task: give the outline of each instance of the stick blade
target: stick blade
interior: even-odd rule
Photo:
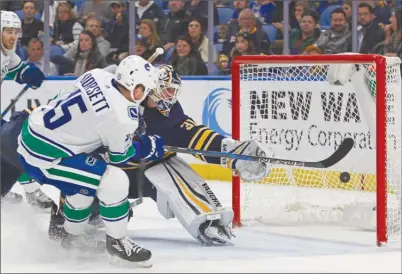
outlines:
[[[344,158],[350,151],[353,148],[354,144],[354,140],[351,138],[346,138],[334,153],[326,159],[318,163],[323,166],[321,167],[326,168],[330,167],[334,165]]]

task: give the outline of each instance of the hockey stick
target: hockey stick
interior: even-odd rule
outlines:
[[[29,88],[28,84],[27,86],[26,84],[24,87],[19,93],[12,101],[8,106],[1,114],[1,119],[13,108],[18,101],[25,93]]]
[[[145,165],[145,161],[141,160],[139,164],[140,176],[139,180],[137,182],[136,181],[137,185],[138,198],[132,202],[130,202],[130,207],[133,208],[143,203],[143,192]],[[156,48],[155,52],[146,60],[151,63],[158,57],[158,56],[163,54],[164,52],[163,48],[158,47],[160,48]]]
[[[163,48],[159,48],[161,47],[157,48],[156,48],[155,52],[146,60],[151,63],[152,63],[158,56],[163,54],[164,52]]]
[[[130,207],[133,208],[143,203],[143,192],[145,172],[145,162],[144,160],[140,160],[139,165],[139,177],[137,183],[136,181],[137,186],[137,190],[138,198],[132,202],[130,203]]]
[[[184,148],[168,146],[164,146],[165,149],[172,152],[184,153],[188,154],[201,155],[211,157],[220,157],[251,161],[256,161],[268,163],[272,164],[294,166],[306,167],[315,168],[326,168],[330,167],[334,165],[344,158],[354,146],[354,142],[352,138],[346,138],[340,145],[336,151],[330,156],[322,161],[312,162],[291,160],[285,159],[253,156],[244,155],[227,152],[209,151]]]

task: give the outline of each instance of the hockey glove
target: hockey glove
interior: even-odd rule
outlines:
[[[158,160],[163,158],[164,154],[164,141],[160,136],[156,135],[141,135],[134,141],[133,142],[134,147],[136,151],[135,159]]]
[[[221,165],[232,169],[238,172],[242,180],[249,181],[260,180],[267,176],[270,172],[271,164],[266,163],[262,162],[241,160],[235,159],[225,158],[221,158]],[[239,154],[252,156],[267,157],[273,157],[274,153],[270,150],[264,147],[258,142],[254,140],[245,141],[239,142],[229,138],[222,139],[221,152],[229,152]]]
[[[39,88],[44,80],[45,79],[45,75],[43,73],[35,64],[31,63],[27,63],[17,75],[16,81],[20,84],[27,84],[30,88],[35,89]]]

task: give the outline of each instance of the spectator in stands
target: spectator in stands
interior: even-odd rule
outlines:
[[[102,55],[106,57],[109,53],[110,49],[110,42],[105,39],[102,35],[101,30],[101,22],[98,18],[94,17],[90,17],[86,20],[85,29],[91,32],[96,38],[97,47],[99,51]],[[77,40],[65,45],[62,45],[62,48],[66,51],[71,50],[76,51],[78,46],[78,42]]]
[[[137,38],[135,44],[135,54],[140,56],[145,59],[148,59],[153,53],[148,50],[147,49],[147,43],[145,39],[143,38]],[[121,55],[119,57],[120,61],[121,60],[125,58],[127,56]],[[127,55],[128,57],[128,52]]]
[[[340,6],[342,5],[342,1],[338,0],[329,0],[325,1],[319,1],[319,2],[318,6],[316,10],[317,10],[318,14],[322,14],[325,10],[331,6],[335,6],[336,5]]]
[[[57,7],[56,18],[57,18],[55,22],[53,42],[58,45],[63,45],[68,44],[74,41],[79,39],[79,35],[83,29],[82,25],[79,23],[71,6],[67,3],[60,3]]]
[[[289,47],[291,55],[297,55],[302,54],[305,50],[307,46],[314,44],[319,37],[321,32],[320,32],[319,28],[316,27],[318,18],[317,14],[313,11],[307,11],[302,15],[300,25],[300,29],[296,28],[291,31],[290,38],[290,43]]]
[[[226,24],[222,24],[218,26],[217,31],[218,32],[214,33],[214,44],[222,44],[228,40],[228,25]]]
[[[26,46],[28,46],[28,42],[31,38],[36,37],[38,37],[39,31],[43,31],[44,27],[43,22],[35,18],[36,12],[36,5],[34,1],[25,1],[22,9],[24,16],[24,18],[21,23],[22,23],[22,30],[21,45]]]
[[[291,21],[290,28],[292,29],[301,27],[300,26],[300,22],[305,9],[308,9],[308,7],[304,1],[296,1],[293,10],[293,15],[294,19],[292,23]]]
[[[161,42],[157,31],[156,26],[152,20],[150,19],[145,19],[141,21],[139,29],[139,34],[144,40],[146,47],[146,56],[150,56],[155,52],[156,48],[161,47],[163,46]],[[160,61],[162,58],[162,56],[159,56],[156,60],[156,61]]]
[[[267,34],[261,29],[256,27],[257,20],[252,10],[247,8],[241,11],[239,15],[239,21],[238,28],[240,33],[245,32],[249,33],[253,42],[255,49],[258,54],[262,53],[263,54],[271,54],[270,45],[271,47],[270,41]],[[234,45],[237,33],[233,34],[229,33],[230,37],[228,41],[223,44],[222,51],[224,54],[229,55]]]
[[[188,35],[192,40],[195,49],[197,49],[201,56],[204,62],[208,62],[208,39],[206,36],[204,27],[202,24],[200,19],[193,19],[189,22],[188,27]],[[214,61],[215,63],[217,58],[215,49],[214,48],[212,56],[213,56],[213,63]]]
[[[231,19],[229,20],[228,25],[228,31],[229,37],[226,37],[226,40],[232,36],[234,36],[238,33],[240,29],[239,24],[239,15],[244,9],[249,8],[249,6],[248,1],[240,0],[238,1],[237,1],[233,4],[236,4],[238,8],[234,10],[234,12]],[[260,20],[256,20],[256,24],[255,24],[257,28],[261,28],[262,23],[261,22]],[[227,22],[222,22],[225,23]]]
[[[190,37],[186,36],[180,36],[177,40],[175,50],[171,58],[170,63],[180,75],[208,75],[208,71],[206,66],[202,59],[200,54],[194,46]]]
[[[54,29],[54,25],[56,18],[57,10],[57,6],[61,3],[66,3],[70,4],[75,14],[77,14],[77,9],[76,5],[74,5],[69,1],[52,1],[54,0],[50,1],[49,10],[49,26],[52,31]],[[44,22],[45,20],[44,15],[45,13],[43,12],[41,17],[41,21]]]
[[[235,39],[235,44],[230,53],[230,57],[224,54],[219,54],[218,68],[220,72],[218,73],[221,75],[225,75],[229,74],[227,72],[231,70],[231,64],[230,64],[234,57],[238,56],[247,55],[256,55],[257,53],[255,50],[255,48],[250,34],[246,32],[240,32],[236,34]]]
[[[235,45],[232,50],[230,54],[231,60],[233,60],[233,58],[237,56],[248,55],[256,55],[257,53],[254,46],[251,35],[249,33],[245,32],[241,32],[236,35],[235,40]]]
[[[234,0],[234,4],[233,2],[234,7],[234,11],[232,17],[232,19],[236,19],[237,21],[240,12],[244,9],[247,8],[249,8],[249,1],[247,0]],[[226,22],[221,22],[224,23]]]
[[[359,3],[362,3],[370,5],[373,9],[373,12],[378,23],[384,24],[388,24],[392,13],[392,7],[394,0],[387,0],[389,1],[383,0],[360,0]]]
[[[364,54],[373,53],[376,46],[380,43],[384,41],[385,35],[384,30],[380,26],[378,22],[375,18],[374,11],[371,5],[364,3],[360,3],[358,11],[358,20],[359,24],[358,29],[358,46],[359,52]]]
[[[3,10],[12,11],[14,12],[20,10],[22,5],[23,1],[19,0],[21,1],[15,0],[17,1],[0,1],[0,9]]]
[[[44,66],[43,47],[43,43],[39,38],[35,37],[34,37],[29,40],[28,45],[27,54],[28,52],[28,58],[27,62],[29,62],[33,63],[38,67],[44,72]],[[54,76],[58,75],[57,69],[54,63],[50,62],[49,63],[49,70],[47,74],[49,76]]]
[[[219,60],[217,65],[218,69],[218,75],[230,75],[231,73],[230,61],[229,57],[223,54],[222,53],[219,57]]]
[[[186,33],[186,31],[190,17],[184,10],[184,4],[185,6],[184,0],[170,0],[169,3],[170,11],[167,17],[168,17],[165,24],[160,36],[166,52],[170,48],[175,45],[177,38]]]
[[[198,0],[190,0],[185,3],[185,8],[184,8],[187,14],[191,17],[194,17],[203,18],[207,23],[208,19],[208,1]],[[220,22],[219,20],[218,11],[216,6],[214,3],[214,25],[218,25],[221,23],[223,24],[228,22]]]
[[[251,9],[255,15],[256,18],[263,24],[268,24],[272,23],[272,20],[274,12],[276,8],[276,4],[274,0],[257,0],[252,4],[251,5]]]
[[[106,39],[110,42],[111,46],[111,52],[108,57],[108,59],[117,60],[117,55],[123,52],[128,52],[129,40],[129,22],[128,17],[126,13],[124,1],[113,1],[111,4],[113,15],[113,19],[105,26],[106,30]]]
[[[107,1],[99,0],[94,0],[90,1],[84,1],[81,7],[80,7],[78,15],[80,19],[82,24],[85,24],[85,22],[88,17],[92,17],[94,16],[103,20],[112,19],[113,15],[110,5]]]
[[[315,45],[311,45],[307,47],[306,48],[304,52],[305,55],[319,55],[323,54],[323,50],[317,46]]]
[[[395,10],[392,15],[390,19],[390,24],[384,26],[385,36],[384,47],[384,51],[382,54],[389,56],[396,56],[396,53],[402,41],[402,8],[398,8],[400,9]]]
[[[54,29],[54,25],[56,18],[56,13],[57,7],[59,3],[59,2],[63,2],[61,1],[50,1],[49,8],[48,6],[49,12],[49,20],[48,18],[49,27],[52,31]],[[45,12],[43,12],[41,16],[41,21],[45,22]],[[76,14],[76,11],[75,12]]]
[[[142,58],[147,59],[155,52],[151,52],[148,48],[148,46],[145,38],[140,35],[139,35],[135,41],[135,54],[142,57]],[[125,58],[129,55],[129,52],[123,52],[118,54],[114,57],[117,64],[119,63]],[[159,57],[153,62],[156,63]],[[149,19],[144,19],[147,20]]]
[[[301,17],[305,9],[313,10],[309,8],[308,2],[302,0],[294,2],[293,0],[290,4],[289,7],[290,12],[289,19],[290,20],[289,25],[290,30],[296,29],[300,29],[300,23]],[[281,53],[283,45],[283,32],[284,28],[283,19],[283,3],[279,1],[273,15],[272,24],[278,30],[276,37],[275,46],[279,48]]]
[[[165,23],[166,19],[165,13],[163,11],[154,1],[146,0],[140,0],[135,2],[136,18],[137,26],[137,30],[139,29],[140,23],[142,20],[146,19],[150,19],[155,25],[158,34],[160,34]]]
[[[346,19],[346,15],[342,8],[337,8],[332,11],[331,16],[331,26],[330,30],[323,32],[318,39],[315,44],[317,46],[321,48],[325,54],[334,54],[346,52],[350,52],[352,47],[351,43],[352,35],[351,31],[349,29]]]
[[[97,47],[96,38],[91,31],[84,30],[80,35],[79,42],[76,52],[70,50],[66,52],[65,56],[72,59],[73,67],[73,75],[79,76],[88,71],[92,69],[99,68],[103,68],[107,66],[106,60],[99,51]]]
[[[343,0],[342,7],[343,11],[345,12],[346,18],[350,28],[351,28],[352,18],[352,0],[345,0],[344,2]]]

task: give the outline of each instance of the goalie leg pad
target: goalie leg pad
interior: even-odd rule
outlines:
[[[206,182],[195,172],[190,168],[186,162],[176,156],[162,163],[148,169],[145,174],[148,179],[157,189],[157,202],[160,213],[166,218],[176,217],[187,231],[196,239],[200,242],[200,228],[202,224],[214,221],[216,225],[220,225],[225,226],[231,224],[233,217],[233,211],[222,207],[220,203]]]
[[[106,228],[106,233],[113,238],[119,239],[127,235],[127,225],[129,209],[128,193],[129,185],[129,180],[125,172],[119,168],[109,165],[108,166],[101,180],[97,194],[99,201],[99,208],[101,216]]]

